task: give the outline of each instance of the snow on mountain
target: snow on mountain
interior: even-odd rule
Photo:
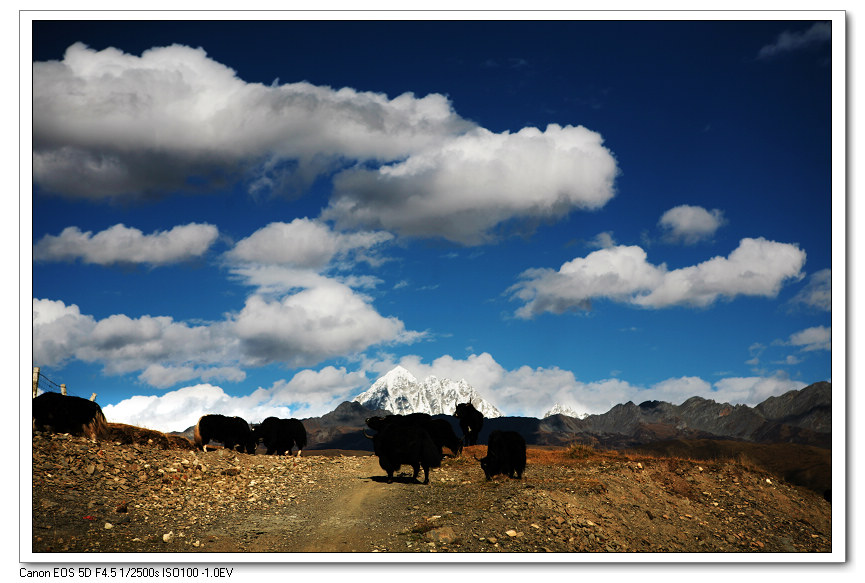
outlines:
[[[384,409],[397,414],[406,414],[416,412],[421,412],[433,415],[440,414],[452,415],[458,403],[470,402],[488,418],[500,417],[504,414],[477,393],[465,380],[455,381],[431,376],[419,382],[405,367],[397,366],[375,382],[370,389],[360,394],[352,400],[370,409]]]
[[[556,403],[550,410],[543,414],[543,419],[558,414],[567,416],[579,419],[584,419],[589,415],[586,413],[579,413],[575,410],[573,408]]]

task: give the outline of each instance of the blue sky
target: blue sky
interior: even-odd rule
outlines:
[[[269,415],[303,417],[322,414],[357,395],[398,363],[416,375],[464,378],[507,415],[541,415],[556,403],[598,414],[621,402],[657,399],[680,403],[693,395],[747,405],[832,377],[831,308],[833,218],[832,31],[842,20],[697,21],[277,22],[54,21],[33,23],[33,173],[32,224],[33,365],[84,398],[95,391],[108,419],[165,430],[185,429],[206,412],[237,414],[254,423]]]

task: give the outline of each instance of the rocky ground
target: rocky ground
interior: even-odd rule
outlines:
[[[573,553],[596,552],[685,553],[826,553],[831,551],[831,505],[814,491],[789,484],[766,471],[731,461],[706,461],[656,457],[644,454],[596,451],[588,447],[530,448],[527,468],[522,481],[501,476],[487,482],[474,456],[484,456],[485,446],[468,447],[461,457],[446,457],[441,468],[433,469],[429,486],[413,482],[408,474],[387,485],[376,458],[369,453],[304,451],[302,458],[242,454],[223,450],[208,452],[176,449],[177,444],[90,440],[83,437],[33,432],[32,553],[201,553],[346,552]]]

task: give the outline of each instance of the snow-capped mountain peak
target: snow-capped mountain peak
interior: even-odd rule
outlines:
[[[370,389],[355,397],[354,401],[370,409],[382,409],[399,414],[422,412],[433,415],[440,414],[452,415],[458,403],[470,402],[488,418],[504,416],[498,409],[482,397],[464,380],[456,381],[430,376],[420,382],[405,368],[397,366],[377,380]]]
[[[579,413],[573,408],[556,403],[552,408],[543,415],[543,419],[558,414],[580,419],[583,419],[587,417],[588,413]]]
[[[416,378],[406,369],[399,365],[377,380],[373,387],[382,384],[389,388],[392,387],[397,388],[409,384],[413,384],[418,382]]]

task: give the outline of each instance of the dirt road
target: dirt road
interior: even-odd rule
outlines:
[[[487,482],[474,457],[483,455],[484,446],[476,446],[432,470],[428,486],[412,481],[409,470],[388,485],[376,457],[369,455],[319,455],[306,451],[301,459],[249,455],[221,450],[214,452],[164,450],[140,444],[99,443],[62,435],[33,434],[32,553],[243,553],[404,553],[408,552],[525,553],[639,552],[644,553],[826,553],[832,549],[832,506],[816,492],[788,484],[762,469],[732,461],[698,461],[604,452],[530,449],[528,464],[522,481],[502,476]]]
[[[376,457],[354,457],[339,465],[346,471],[339,476],[320,472],[310,494],[294,499],[287,512],[249,514],[238,521],[230,536],[226,537],[222,526],[204,533],[214,541],[207,546],[210,552],[233,552],[237,550],[237,538],[243,539],[245,547],[266,552],[310,553],[327,552],[369,552],[386,549],[394,534],[411,529],[411,515],[405,511],[408,501],[408,489],[420,487],[405,477],[392,484],[385,484]]]

